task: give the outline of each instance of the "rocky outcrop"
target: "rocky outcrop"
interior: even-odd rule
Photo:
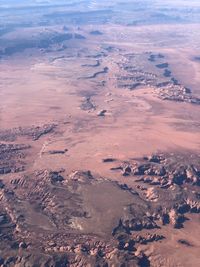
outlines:
[[[121,164],[122,165],[111,169],[114,170],[122,170],[122,174],[125,176],[129,175],[134,176],[138,176],[137,181],[146,183],[152,185],[169,186],[174,184],[178,185],[189,184],[196,185],[200,185],[200,167],[196,161],[196,165],[194,164],[185,163],[180,165],[179,162],[173,163],[169,155],[163,156],[165,155],[155,155],[155,154],[148,157],[145,157],[141,160],[139,162],[135,161],[131,163],[126,162]]]
[[[183,86],[178,84],[175,85],[170,83],[166,86],[160,88],[159,93],[159,97],[164,100],[167,100],[179,102],[185,102],[199,105],[200,103],[200,99],[197,97],[193,96],[190,90]]]
[[[146,244],[159,241],[165,239],[165,237],[163,235],[157,234],[148,233],[144,235],[137,235],[133,237],[134,242],[137,243],[142,244]]]
[[[193,245],[188,241],[184,239],[179,239],[178,242],[180,244],[188,247],[192,247]]]
[[[117,160],[113,158],[105,158],[101,161],[104,163],[108,163],[115,162]]]
[[[30,146],[29,145],[21,144],[0,144],[0,173],[1,175],[11,173],[15,173],[20,172],[25,170],[26,162],[25,164],[25,159],[27,155],[28,151],[29,148],[30,150]]]
[[[118,226],[113,230],[113,235],[114,235],[118,232],[123,231],[127,233],[129,233],[133,231],[140,231],[143,229],[153,229],[158,228],[157,224],[155,222],[152,218],[148,218],[147,216],[140,216],[136,217],[132,216],[130,218],[126,218],[126,217],[120,219]]]
[[[94,79],[98,77],[100,75],[107,74],[109,70],[109,68],[108,67],[104,67],[103,70],[95,72],[95,73],[90,76],[83,78],[86,79]]]
[[[147,189],[146,193],[146,197],[149,201],[153,201],[154,202],[158,200],[159,196],[155,188],[153,187],[151,187]]]
[[[91,35],[95,35],[96,36],[104,34],[100,31],[98,30],[94,30],[90,32]]]
[[[62,175],[60,174],[64,171],[51,171],[49,174],[50,180],[52,184],[55,184],[63,181],[64,179]]]
[[[118,75],[116,75],[116,79],[118,88],[133,90],[142,87],[150,87],[154,89],[157,96],[163,100],[167,100],[179,102],[183,102],[200,105],[200,100],[198,97],[194,96],[191,90],[183,85],[176,79],[172,76],[173,74],[168,63],[164,61],[164,56],[159,54],[146,53],[142,54],[133,54],[124,54],[125,62],[118,63],[118,65],[120,70]],[[150,69],[145,66],[149,66],[148,61],[152,63],[151,72],[146,71]],[[140,63],[138,67],[138,62],[142,62]]]
[[[69,176],[69,180],[74,181],[81,183],[90,182],[94,180],[94,178],[91,172],[89,171],[74,171],[76,172],[72,172]]]
[[[90,97],[86,97],[86,99],[85,97],[81,105],[81,109],[85,111],[95,110],[96,108],[96,107],[92,102]]]
[[[104,110],[100,110],[97,114],[97,116],[104,117],[107,111],[108,110],[102,109]]]
[[[53,132],[56,127],[56,124],[44,124],[46,125],[39,126],[35,126],[24,128],[20,127],[6,130],[1,130],[0,133],[0,140],[3,141],[14,141],[18,138],[16,137],[24,136],[33,140],[34,141],[35,141],[39,140],[42,136]]]
[[[175,228],[181,228],[183,227],[183,223],[185,220],[185,219],[184,215],[180,214],[174,209],[173,209],[169,212],[169,216],[170,222],[173,226]]]

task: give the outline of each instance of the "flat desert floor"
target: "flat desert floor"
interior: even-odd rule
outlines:
[[[200,226],[200,192],[200,84],[199,15],[200,5],[198,1],[149,1],[135,1],[114,1],[68,1],[46,2],[34,1],[8,4],[2,0],[0,15],[0,241],[0,265],[5,266],[127,266],[177,267],[200,266]]]

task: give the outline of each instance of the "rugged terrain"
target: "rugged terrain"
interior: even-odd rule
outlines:
[[[96,266],[183,267],[200,265],[199,249],[200,221],[200,118],[200,86],[199,15],[200,5],[198,1],[153,1],[149,0],[137,1],[67,1],[8,1],[0,2],[0,167],[0,266],[8,267],[43,266],[47,267],[74,266]]]

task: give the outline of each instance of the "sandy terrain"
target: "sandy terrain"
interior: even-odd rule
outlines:
[[[155,19],[132,21],[131,11],[119,17],[120,6],[110,1],[110,5],[93,3],[87,5],[84,0],[80,5],[83,12],[88,12],[81,22],[76,21],[76,4],[67,6],[60,1],[63,6],[63,15],[59,7],[48,7],[47,11],[40,10],[35,23],[28,27],[19,27],[13,30],[11,26],[19,15],[8,17],[11,27],[2,37],[0,44],[0,188],[0,230],[1,234],[0,261],[5,266],[24,266],[29,253],[29,266],[124,266],[183,267],[200,265],[199,217],[200,207],[199,199],[200,171],[199,161],[200,141],[200,94],[199,25],[194,14],[193,21],[187,23],[188,13],[177,13],[183,21],[178,23],[169,18],[169,22],[160,20],[159,14],[155,15]],[[167,174],[149,173],[147,168],[143,173],[134,173],[137,160],[153,154],[163,155],[164,159],[154,164],[161,164]],[[198,2],[193,0],[190,6],[184,1],[183,9],[191,8],[197,12],[200,7]],[[159,183],[145,182],[148,177],[160,176]],[[142,225],[139,230],[129,225],[138,219]],[[156,1],[153,7],[160,10],[166,6]],[[168,0],[171,10],[176,10],[178,4]],[[79,247],[88,242],[91,247],[84,250],[79,251]],[[161,223],[165,212],[169,218],[169,223]],[[6,6],[1,21],[9,11],[10,6]],[[23,16],[22,23],[28,23],[28,16]],[[145,243],[137,240],[137,236],[146,239]],[[127,0],[124,8],[126,12],[130,4]],[[134,16],[138,17],[139,12],[133,8]],[[1,223],[1,216],[5,216],[6,223]],[[185,221],[176,227],[181,217]],[[65,12],[69,12],[69,19],[64,18]],[[145,15],[154,12],[150,8]],[[44,11],[46,18],[40,18]],[[45,25],[37,25],[37,20]],[[148,227],[142,220],[147,220]],[[165,163],[171,159],[171,164]],[[38,250],[41,255],[37,257]],[[153,234],[152,240],[148,239]],[[18,9],[24,12],[22,7]],[[192,168],[193,174],[189,174]],[[134,245],[131,249],[131,241]],[[14,260],[8,260],[13,256]]]

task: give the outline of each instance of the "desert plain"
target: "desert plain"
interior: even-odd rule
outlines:
[[[3,0],[0,4],[0,241],[0,266],[42,266],[47,267],[74,266],[97,266],[184,267],[200,265],[200,225],[200,116],[200,52],[199,47],[200,5],[199,1],[153,1],[149,0],[135,1],[62,1],[12,1],[8,3]]]

